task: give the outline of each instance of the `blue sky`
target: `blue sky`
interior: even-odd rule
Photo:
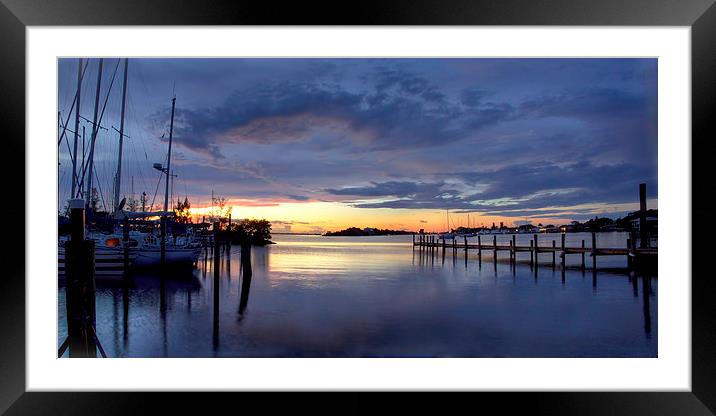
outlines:
[[[652,206],[657,198],[657,59],[129,59],[128,140],[121,193],[129,194],[133,176],[135,194],[145,191],[152,197],[158,179],[150,164],[165,160],[171,93],[177,94],[173,161],[176,171],[175,194],[195,199],[197,205],[206,205],[212,190],[229,198],[238,207],[323,203],[369,212],[373,209],[432,212],[446,210],[511,221],[555,221],[580,220],[598,215],[620,216],[636,202],[638,182],[647,182]],[[118,126],[122,68],[120,64],[103,123],[109,130],[98,134],[97,172],[107,196],[116,162],[116,133],[109,126]],[[77,59],[60,59],[58,106],[64,121],[76,87]],[[97,62],[93,59],[84,76],[81,113],[91,119]],[[103,73],[103,97],[118,60],[106,58]],[[67,161],[67,147],[60,147],[60,162]],[[60,167],[61,188],[69,175]]]

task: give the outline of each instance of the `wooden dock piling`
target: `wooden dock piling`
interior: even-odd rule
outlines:
[[[69,358],[93,358],[97,357],[98,342],[95,329],[96,321],[95,298],[95,244],[93,240],[85,239],[85,208],[84,201],[80,199],[73,199],[69,201],[71,226],[70,240],[65,243],[66,299],[68,337],[58,353],[60,357],[64,352],[64,348],[69,348]]]
[[[516,241],[516,237],[513,233],[512,238],[512,247],[511,254],[513,263],[514,262],[516,262],[516,246],[517,248]]]
[[[533,241],[530,241],[530,266],[532,266],[534,262],[534,256]]]
[[[481,261],[482,246],[481,243],[481,237],[482,236],[478,235],[478,257]]]
[[[554,269],[556,266],[556,249],[555,251],[556,245],[556,241],[554,240],[552,240],[552,268]]]
[[[581,269],[584,270],[585,268],[585,250],[584,252],[585,246],[585,240],[581,240],[581,248],[583,249],[581,255]]]
[[[562,232],[561,237],[561,265],[564,270],[566,263],[565,241],[566,239],[566,234]]]
[[[592,239],[592,245],[591,249],[592,255],[592,266],[594,270],[596,270],[597,260],[596,239],[596,233],[594,232],[593,231],[591,235]]]
[[[640,202],[639,219],[640,248],[645,248],[649,246],[648,236],[647,231],[647,219],[646,212],[647,208],[646,193],[646,184],[642,182],[639,186],[639,200]]]
[[[212,286],[213,294],[213,320],[212,335],[213,345],[215,349],[218,347],[219,335],[219,305],[220,297],[219,299],[220,281],[220,245],[219,236],[220,222],[213,222],[213,229],[213,282]]]
[[[497,243],[496,239],[497,239],[496,235],[493,235],[493,257],[494,261],[497,261]]]
[[[247,241],[241,243],[241,259],[242,279],[239,310],[239,314],[243,315],[244,312],[247,306],[248,299],[252,276],[251,255],[251,244]]]
[[[123,269],[125,279],[128,275],[129,269],[129,220],[126,216],[123,221]]]

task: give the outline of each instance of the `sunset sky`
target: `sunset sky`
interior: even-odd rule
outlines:
[[[230,200],[233,218],[265,218],[272,221],[274,231],[320,232],[353,226],[436,231],[445,231],[447,208],[454,226],[472,224],[564,223],[601,216],[619,217],[638,208],[638,183],[647,182],[650,208],[657,208],[657,59],[129,59],[126,134],[121,194],[138,198],[145,191],[156,209],[163,201],[163,185],[156,190],[160,173],[152,169],[153,162],[165,163],[172,95],[177,97],[173,144],[174,199],[188,197],[197,216],[209,211],[212,191]],[[117,70],[98,137],[95,159],[97,179],[104,200],[110,203],[112,182],[116,164],[120,107],[123,63]],[[69,115],[69,128],[74,129],[74,113],[69,113],[76,87],[78,59],[58,60],[58,109],[63,124]],[[92,59],[82,84],[81,115],[92,120],[98,62]],[[59,147],[59,204],[61,209],[69,195],[71,168],[67,142]],[[118,60],[114,58],[104,60],[100,111]],[[92,125],[83,120],[88,140]]]

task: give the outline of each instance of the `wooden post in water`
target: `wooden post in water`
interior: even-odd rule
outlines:
[[[231,231],[232,217],[231,212],[230,210],[228,216],[227,237],[226,246],[227,256],[230,255],[232,241],[231,243]]]
[[[566,233],[562,233],[561,236],[561,250],[562,252],[561,265],[564,270],[566,263],[566,258],[565,245]]]
[[[214,263],[215,272],[215,276],[218,272],[218,268],[216,263],[219,261],[220,241],[219,236],[220,226],[220,222],[213,222],[213,250],[215,265]]]
[[[129,220],[126,216],[123,221],[123,259],[124,277],[126,278],[128,274],[129,268]]]
[[[552,240],[552,249],[553,247],[552,254],[552,268],[554,269],[556,266],[556,241],[554,240]]]
[[[633,265],[632,262],[632,248],[631,239],[627,238],[626,242],[627,252],[627,265],[629,270],[631,270]]]
[[[218,349],[219,335],[219,305],[220,299],[219,295],[220,285],[220,243],[219,239],[220,223],[215,221],[213,224],[213,277],[214,277],[212,286],[213,294],[213,327],[212,336],[214,349]]]
[[[530,241],[530,266],[532,266],[534,262],[534,256],[533,241]]]
[[[496,263],[497,259],[497,246],[496,235],[493,235],[493,254],[494,260]]]
[[[252,275],[251,254],[251,245],[250,241],[244,241],[241,245],[241,266],[243,275],[243,279],[247,277],[250,279]]]
[[[642,182],[639,186],[639,198],[640,202],[639,221],[640,247],[645,248],[649,246],[648,236],[647,231],[647,219],[646,212],[647,208],[646,193],[646,184]]]
[[[515,262],[516,262],[516,237],[514,233],[512,236],[512,261]]]
[[[539,261],[538,254],[539,253],[538,246],[538,236],[539,235],[535,234],[533,236],[533,241],[534,259],[535,265],[538,265]]]
[[[482,246],[481,243],[481,237],[482,236],[478,235],[478,257],[481,261]]]
[[[251,253],[251,245],[249,241],[242,241],[241,246],[241,258],[242,280],[239,309],[239,313],[243,314],[246,308],[248,300],[249,292],[252,276]]]
[[[467,259],[468,251],[468,247],[467,236],[464,236],[464,248],[465,256]]]
[[[592,266],[595,271],[596,269],[597,260],[596,241],[596,232],[592,232],[592,248],[591,246],[592,252]]]
[[[73,199],[69,201],[71,226],[70,240],[65,243],[66,297],[68,340],[69,354],[70,358],[97,358],[97,341],[95,328],[95,241],[85,239],[85,202],[81,199]]]
[[[585,268],[585,253],[586,252],[582,251],[581,256],[581,267],[583,271]],[[581,243],[581,248],[584,249],[585,247],[585,240],[582,240]]]

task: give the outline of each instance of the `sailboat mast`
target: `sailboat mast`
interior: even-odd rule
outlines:
[[[161,264],[164,265],[166,258],[166,237],[167,217],[169,190],[169,185],[172,141],[173,133],[173,124],[175,108],[175,103],[176,97],[172,97],[172,104],[170,124],[169,141],[167,161],[167,164],[165,172],[166,176],[165,186],[164,211],[161,218],[161,227],[160,254]]]
[[[165,170],[166,177],[165,190],[164,211],[164,215],[166,218],[166,213],[168,209],[169,185],[170,172],[171,156],[172,143],[173,131],[173,124],[175,109],[175,102],[176,98],[174,97],[172,100],[172,104],[170,124],[169,140],[167,161],[166,172]]]
[[[91,202],[92,194],[91,196],[93,172],[93,157],[98,126],[97,122],[98,108],[100,98],[101,80],[102,76],[103,58],[99,58],[99,64],[97,82],[96,94],[94,110],[92,136],[91,134],[89,153],[88,169],[85,175],[87,175],[86,204],[89,208]]]
[[[75,113],[74,142],[73,140],[72,170],[71,198],[75,198],[77,189],[77,151],[79,131],[80,113],[80,100],[81,94],[82,72],[83,62],[82,58],[79,58],[77,80],[77,93]]]
[[[129,59],[125,58],[124,72],[122,97],[121,113],[119,135],[119,148],[117,165],[117,169],[115,177],[114,196],[113,206],[115,211],[119,209],[119,201],[121,181],[122,155],[123,150],[124,128],[126,97],[127,80],[128,60]]]

